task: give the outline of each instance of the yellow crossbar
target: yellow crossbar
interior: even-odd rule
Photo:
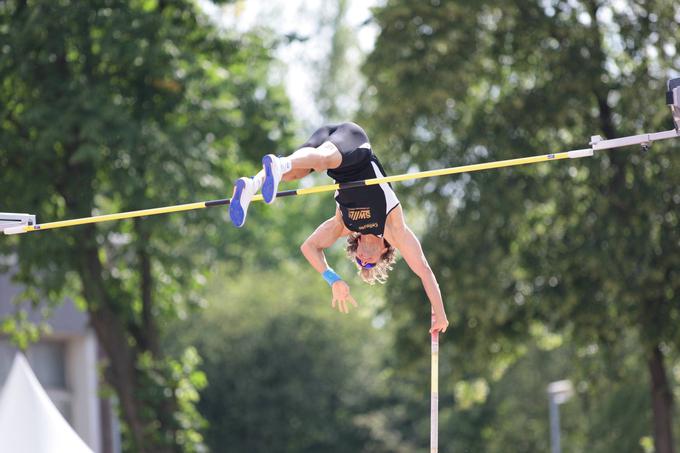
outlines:
[[[280,192],[277,196],[285,196],[306,195],[371,185],[427,178],[448,175],[539,163],[548,161],[592,155],[592,149],[580,150],[534,156],[484,163],[467,165],[384,177],[346,183],[325,185]],[[4,230],[5,234],[15,234],[89,224],[147,216],[200,209],[208,207],[230,204],[230,199],[215,200],[199,202],[141,210],[94,216],[34,225],[26,225],[8,228]],[[259,201],[263,199],[261,195],[253,196],[253,201]]]

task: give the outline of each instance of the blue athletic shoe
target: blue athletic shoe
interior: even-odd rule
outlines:
[[[243,177],[238,179],[235,184],[233,194],[229,206],[229,213],[231,221],[235,226],[241,228],[244,224],[246,219],[248,206],[254,195],[254,184],[252,179]]]
[[[282,175],[281,166],[279,162],[279,158],[272,154],[269,154],[263,157],[262,161],[265,172],[265,179],[262,188],[262,195],[264,200],[268,205],[275,201],[279,183],[281,180]]]

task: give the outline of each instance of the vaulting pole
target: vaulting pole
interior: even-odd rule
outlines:
[[[430,440],[430,453],[438,453],[438,364],[439,342],[439,336],[438,332],[431,332],[431,401]],[[435,322],[435,316],[434,311],[432,311],[431,320],[431,325],[434,326]]]
[[[637,135],[609,140],[603,140],[598,136],[592,137],[591,148],[580,149],[563,152],[469,165],[397,175],[345,183],[318,186],[279,192],[276,197],[304,195],[361,187],[371,185],[411,180],[509,167],[532,164],[557,160],[578,158],[592,156],[594,150],[602,150],[634,145],[642,145],[645,149],[654,141],[680,137],[680,130],[670,130],[663,132]],[[38,224],[27,224],[2,229],[5,234],[19,234],[29,232],[110,221],[177,212],[201,209],[216,206],[228,205],[231,199],[219,199],[164,207],[96,216]],[[252,201],[262,201],[262,195],[255,195]]]

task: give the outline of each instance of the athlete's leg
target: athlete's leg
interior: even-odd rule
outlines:
[[[366,133],[361,127],[354,123],[343,123],[336,125],[328,125],[317,129],[307,142],[291,155],[286,158],[290,163],[290,167],[293,171],[297,169],[313,169],[317,171],[324,171],[338,168],[347,160],[351,161],[352,157],[347,156],[360,147],[371,150]],[[357,153],[356,158],[362,158],[366,153]]]
[[[240,178],[235,184],[232,198],[229,208],[230,219],[235,226],[240,227],[244,225],[250,200],[261,188],[266,202],[271,203],[275,199],[279,181],[292,181],[308,175],[312,170],[322,171],[338,167],[342,161],[342,156],[335,146],[327,141],[318,148],[306,147],[302,148],[285,158],[278,158],[272,155],[267,155],[263,160],[264,169],[252,178]],[[272,176],[269,183],[265,183],[267,172]]]
[[[248,207],[251,200],[254,195],[260,187],[264,178],[264,173],[262,170],[256,177],[252,178],[243,177],[238,179],[235,184],[232,197],[229,206],[229,213],[232,223],[237,227],[242,227],[245,223]]]
[[[297,150],[291,155],[286,158],[290,160],[292,170],[303,169],[313,169],[320,172],[336,168],[342,163],[342,155],[335,145],[329,141],[327,141],[317,147],[304,147]]]
[[[287,182],[296,180],[301,179],[311,173],[312,169],[299,168],[297,169],[292,169],[288,172],[283,175],[281,181]]]
[[[316,148],[307,146],[299,149],[290,156],[279,158],[271,154],[264,157],[262,161],[265,174],[265,179],[262,189],[262,194],[265,202],[270,204],[275,200],[279,182],[290,172],[294,172],[290,178],[284,178],[287,180],[292,180],[307,174],[313,169],[319,171],[324,171],[330,169],[337,168],[342,162],[342,156],[340,152],[334,144],[330,142],[325,142]]]

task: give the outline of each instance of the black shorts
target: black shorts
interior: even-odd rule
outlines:
[[[331,170],[340,171],[367,165],[373,156],[372,150],[369,148],[356,148],[352,150],[339,150],[342,156],[342,160],[339,166]]]
[[[320,147],[324,142],[329,141],[334,144],[342,156],[342,160],[340,166],[334,169],[329,170],[328,175],[335,178],[334,174],[339,175],[345,173],[351,173],[355,177],[358,169],[369,166],[373,156],[370,146],[367,134],[361,127],[354,123],[349,122],[333,125],[327,125],[317,129],[307,142],[302,147]]]
[[[353,150],[369,142],[366,132],[358,125],[354,123],[349,122],[339,124],[322,126],[314,132],[308,141],[300,147],[318,147],[326,141],[330,141],[337,147],[340,152]]]

